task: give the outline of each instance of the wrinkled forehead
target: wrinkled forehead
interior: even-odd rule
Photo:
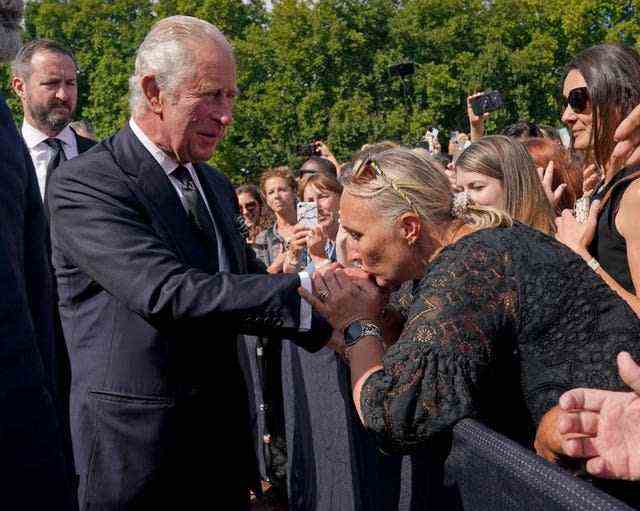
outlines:
[[[379,222],[381,218],[380,213],[376,211],[373,202],[369,199],[360,197],[350,192],[350,187],[346,187],[343,192],[340,201],[340,222],[343,227],[348,230],[360,232],[365,232],[371,227]]]
[[[192,46],[194,58],[194,65],[192,70],[188,72],[198,78],[198,87],[207,89],[210,88],[223,88],[237,93],[236,86],[236,66],[235,59],[232,52],[225,47],[219,45],[210,41],[200,46]]]

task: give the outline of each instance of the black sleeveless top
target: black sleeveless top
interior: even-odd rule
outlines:
[[[628,292],[635,294],[636,292],[631,276],[627,256],[627,248],[626,241],[616,228],[615,220],[623,194],[634,180],[630,180],[614,188],[609,200],[599,214],[596,233],[592,242],[588,248],[589,253],[599,261],[603,269],[617,281]],[[624,178],[640,170],[640,166],[631,166],[623,169],[605,186],[595,194],[594,199],[603,199],[609,191]]]

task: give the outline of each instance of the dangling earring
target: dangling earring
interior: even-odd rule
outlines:
[[[411,247],[415,244],[416,240],[417,239],[408,239],[407,242],[408,246]]]

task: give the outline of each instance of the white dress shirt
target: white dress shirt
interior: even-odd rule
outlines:
[[[181,189],[180,182],[172,173],[181,165],[159,148],[156,144],[151,141],[133,119],[130,119],[129,124],[131,129],[135,135],[156,161],[165,172],[184,206],[186,210],[187,208]],[[223,239],[213,216],[197,175],[193,166],[190,162],[182,165],[187,168],[205,204],[210,215],[215,228],[218,241],[218,251],[219,271],[229,271],[230,268],[227,256],[222,241]],[[307,331],[311,329],[312,313],[311,305],[305,300],[301,298],[300,319],[300,324],[299,329],[302,331]],[[299,275],[302,286],[310,292],[312,288],[311,281],[307,272],[301,272]]]
[[[44,142],[50,137],[32,126],[25,119],[22,126],[22,134],[32,159],[35,169],[40,192],[44,201],[47,167],[54,154],[54,149]],[[63,142],[62,147],[67,160],[69,160],[78,156],[77,140],[74,133],[68,125],[55,137]]]

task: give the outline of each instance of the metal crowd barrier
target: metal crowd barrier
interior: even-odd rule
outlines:
[[[564,470],[550,463],[523,447],[474,420],[466,419],[455,425],[452,450],[447,462],[447,475],[454,480],[460,493],[465,511],[524,511],[594,511],[599,510],[632,511],[631,507]],[[640,482],[636,490],[640,496]]]

